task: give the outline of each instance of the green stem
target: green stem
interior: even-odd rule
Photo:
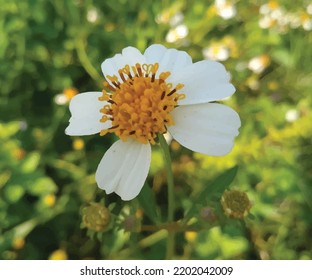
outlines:
[[[159,138],[160,145],[162,149],[165,161],[165,164],[167,172],[168,195],[168,216],[167,220],[168,224],[174,222],[175,198],[174,200],[174,182],[172,168],[172,163],[170,154],[169,147],[163,135],[159,134],[158,138]],[[166,259],[172,259],[174,254],[174,245],[175,241],[174,239],[175,235],[175,231],[168,230],[167,247]]]
[[[79,36],[76,40],[75,45],[78,57],[80,62],[87,72],[93,79],[94,80],[100,84],[100,82],[102,79],[98,72],[94,67],[90,61],[86,52],[85,47],[84,38],[80,37]]]

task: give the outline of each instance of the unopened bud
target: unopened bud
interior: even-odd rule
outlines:
[[[123,227],[125,231],[134,232],[132,231],[137,231],[137,230],[139,226],[139,220],[133,215],[126,217],[123,223]]]
[[[251,204],[249,199],[246,193],[236,190],[226,190],[223,194],[221,199],[221,203],[224,211],[226,215],[232,218],[239,219],[243,219],[248,214],[251,207]]]
[[[108,225],[110,221],[110,213],[108,209],[102,205],[98,203],[93,203],[89,206],[85,207],[82,211],[83,215],[82,217],[83,223],[87,228],[92,230],[98,232],[105,230]]]
[[[207,221],[212,222],[216,220],[216,216],[213,210],[209,207],[205,207],[200,210],[200,217],[205,221]]]

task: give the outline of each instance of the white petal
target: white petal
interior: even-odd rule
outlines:
[[[205,154],[217,156],[226,154],[230,152],[234,143],[234,137],[238,135],[238,129],[241,123],[238,114],[232,109],[224,105],[212,103],[181,106],[172,111],[172,115],[175,121],[175,125],[167,127],[169,131],[178,142],[191,150]]]
[[[213,61],[204,60],[183,68],[181,71],[174,73],[166,80],[174,85],[181,83],[185,86],[178,92],[186,94],[186,98],[179,101],[179,105],[186,105],[204,103],[219,100],[223,98],[227,97],[231,95],[236,91],[233,85],[229,83],[230,76],[226,71],[224,66],[221,63]]]
[[[137,49],[133,47],[127,47],[122,50],[122,57],[123,55],[125,62],[126,60],[126,64],[133,65],[133,66],[137,63],[138,63],[142,64],[146,62],[144,55]]]
[[[99,132],[103,129],[111,127],[111,122],[107,121],[104,123],[100,122],[102,115],[99,110],[107,103],[104,101],[100,101],[98,98],[103,94],[100,92],[87,92],[76,95],[72,98],[70,102],[69,107],[72,116],[69,121],[70,123],[68,127],[66,128],[65,133],[68,135],[76,136],[81,135],[88,135],[95,134]]]
[[[105,190],[107,194],[114,192],[120,196],[124,200],[130,200],[136,197],[141,190],[147,177],[151,159],[151,148],[150,144],[142,144],[136,141],[128,141],[124,142],[120,140],[114,143],[104,155],[96,171],[96,180],[99,187]]]
[[[146,63],[150,64],[158,62],[159,64],[159,68],[157,73],[159,74],[162,72],[170,71],[171,73],[180,71],[184,67],[192,64],[192,59],[187,53],[183,51],[179,51],[175,49],[168,49],[161,45],[157,44],[155,44],[147,48],[144,54],[146,58]]]
[[[137,49],[133,47],[127,47],[122,50],[122,54],[117,54],[113,57],[105,60],[102,64],[101,66],[104,76],[109,75],[111,76],[116,75],[119,79],[121,83],[122,81],[118,75],[118,70],[122,69],[126,65],[133,66],[137,63],[141,63],[141,64],[145,63],[145,58],[138,49]]]
[[[167,48],[162,45],[158,44],[154,44],[150,46],[145,50],[144,55],[146,57],[146,61],[148,64],[153,63],[159,62],[163,56],[164,54],[167,50]]]
[[[121,62],[123,60],[121,54],[117,54],[113,57],[105,60],[104,61],[101,65],[101,67],[104,77],[107,75],[114,76],[114,75],[118,75],[118,70],[119,70],[118,66]],[[118,64],[117,63],[118,61]]]

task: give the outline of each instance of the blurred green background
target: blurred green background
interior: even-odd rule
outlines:
[[[312,253],[312,108],[312,65],[312,1],[252,1],[238,0],[198,1],[80,0],[0,0],[0,249],[0,259],[161,259],[165,257],[166,231],[148,227],[156,221],[165,221],[167,202],[165,171],[161,153],[157,146],[153,146],[153,158],[144,196],[150,196],[152,208],[142,198],[124,203],[114,194],[108,196],[95,185],[94,173],[103,154],[116,139],[112,136],[69,137],[63,133],[69,119],[68,101],[78,92],[101,91],[103,78],[100,68],[102,62],[127,46],[135,46],[142,51],[153,42],[189,52],[194,61],[209,59],[221,61],[232,75],[232,81],[237,89],[236,94],[223,102],[239,112],[243,123],[233,151],[225,157],[212,157],[190,152],[173,141],[171,145],[177,197],[176,219],[181,219],[192,209],[188,226],[176,234],[175,258],[180,259],[312,259]],[[251,203],[250,214],[242,219],[234,219],[225,215],[220,200],[225,188],[246,193]],[[110,212],[110,224],[106,225],[108,212]]]

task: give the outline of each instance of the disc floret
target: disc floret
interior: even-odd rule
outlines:
[[[101,130],[100,135],[102,136],[108,133],[115,133],[121,140],[126,141],[133,138],[143,144],[151,143],[155,145],[155,139],[158,133],[166,133],[168,126],[174,125],[174,119],[170,113],[174,108],[178,106],[178,101],[186,97],[185,95],[177,92],[183,87],[183,84],[177,84],[174,88],[171,83],[167,83],[166,79],[170,76],[170,72],[162,72],[157,76],[157,71],[159,67],[159,63],[151,64],[137,64],[131,67],[127,65],[118,71],[119,76],[106,76],[107,82],[103,86],[108,89],[102,91],[102,95],[99,100],[108,102],[100,111],[103,115],[100,121],[103,122],[110,120],[113,124],[110,128]]]

